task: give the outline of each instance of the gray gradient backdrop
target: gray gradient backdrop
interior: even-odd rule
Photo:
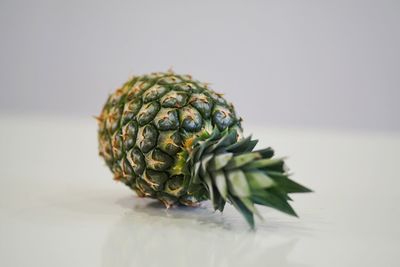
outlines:
[[[186,1],[22,1],[0,0],[0,114],[19,113],[88,116],[98,113],[107,95],[122,83],[131,75],[163,70],[173,66],[176,72],[190,73],[198,79],[211,82],[215,90],[225,93],[227,98],[235,104],[239,113],[247,122],[275,126],[400,131],[400,1]]]

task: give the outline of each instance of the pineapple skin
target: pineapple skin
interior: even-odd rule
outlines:
[[[187,164],[187,159],[192,149],[193,141],[203,134],[212,132],[216,126],[220,131],[236,128],[238,133],[237,139],[241,139],[241,119],[236,115],[233,105],[229,103],[219,94],[208,88],[208,84],[195,80],[189,75],[179,75],[172,72],[160,72],[147,75],[133,77],[120,88],[110,95],[103,108],[98,120],[99,128],[98,132],[99,152],[114,175],[115,180],[122,182],[136,192],[138,196],[158,199],[168,207],[175,204],[191,206],[195,205],[200,201],[208,199],[208,194],[204,186],[200,186],[194,190],[188,190],[188,182],[190,175]]]

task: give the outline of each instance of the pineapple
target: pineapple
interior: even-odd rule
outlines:
[[[309,189],[289,179],[283,159],[273,158],[274,152],[271,148],[254,150],[258,141],[242,135],[241,118],[236,115],[234,107],[219,94],[208,88],[208,84],[195,80],[189,75],[179,75],[170,71],[165,73],[161,72],[140,76],[135,76],[110,95],[98,119],[99,152],[114,175],[114,179],[123,183],[136,192],[138,196],[158,199],[168,208],[174,205],[196,206],[199,202],[210,199],[215,210],[223,211],[226,202],[232,204],[241,213],[252,228],[254,228],[254,214],[259,216],[255,204],[268,206],[297,217],[289,202],[289,193],[310,192]]]

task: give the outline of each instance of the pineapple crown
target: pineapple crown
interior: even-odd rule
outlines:
[[[274,152],[272,148],[267,148],[259,150],[254,150],[258,140],[253,140],[250,136],[237,141],[238,131],[236,127],[222,131],[216,128],[210,133],[205,132],[193,142],[193,149],[187,158],[186,165],[190,174],[185,182],[190,194],[201,196],[205,189],[215,210],[223,211],[226,202],[233,204],[254,230],[254,215],[261,217],[254,204],[258,204],[271,207],[290,215],[298,217],[289,203],[291,199],[288,194],[295,193],[312,192],[311,190],[291,180],[285,166],[284,159],[280,158],[273,158]]]

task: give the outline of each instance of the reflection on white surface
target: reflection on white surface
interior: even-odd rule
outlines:
[[[111,174],[97,155],[96,127],[95,122],[43,117],[32,119],[22,117],[0,118],[0,253],[0,267],[36,266],[40,267],[139,266],[187,267],[192,266],[267,266],[276,267],[299,266],[344,266],[355,267],[397,266],[400,236],[400,196],[399,192],[400,184],[398,166],[400,146],[400,135],[389,134],[346,133],[254,128],[251,132],[260,140],[262,146],[274,145],[279,155],[289,155],[288,164],[295,173],[295,179],[315,190],[312,194],[295,194],[293,205],[301,218],[294,218],[265,207],[258,208],[266,221],[257,221],[255,232],[249,231],[249,227],[239,213],[229,204],[223,214],[214,211],[206,204],[198,208],[166,209],[150,200],[136,198],[128,188],[112,181]]]
[[[160,261],[166,266],[254,266],[262,263],[267,266],[305,266],[287,258],[296,245],[296,238],[291,238],[283,241],[275,238],[259,228],[257,232],[250,231],[245,223],[236,221],[243,219],[239,217],[234,217],[235,221],[217,212],[212,212],[210,208],[206,206],[196,208],[182,207],[166,210],[164,206],[155,201],[129,197],[117,201],[122,206],[132,208],[111,229],[104,245],[103,251],[102,266],[107,267],[146,266],[160,266]]]

